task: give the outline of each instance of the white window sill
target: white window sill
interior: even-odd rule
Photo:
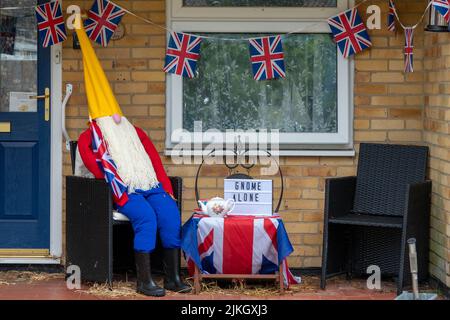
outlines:
[[[291,157],[298,156],[321,156],[328,157],[326,156],[333,157],[351,157],[355,156],[355,149],[343,150],[316,150],[310,149],[312,150],[288,150],[270,151],[273,156]],[[183,150],[183,156],[199,156],[203,155],[206,156],[210,151],[196,150]],[[170,149],[166,149],[164,153],[166,157],[167,156],[173,156],[171,155],[179,156],[179,150],[174,151]]]

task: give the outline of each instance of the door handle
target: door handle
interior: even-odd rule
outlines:
[[[50,90],[49,88],[45,88],[44,95],[37,95],[31,96],[28,98],[33,99],[45,99],[44,102],[44,119],[45,121],[49,121],[50,115]]]

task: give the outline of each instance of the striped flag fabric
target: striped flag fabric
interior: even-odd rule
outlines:
[[[119,6],[107,0],[95,0],[91,8],[88,12],[88,17],[84,24],[86,32],[89,38],[105,47],[106,47],[108,43],[115,31],[123,16],[126,12]]]
[[[90,129],[92,134],[92,146],[93,152],[96,158],[97,163],[104,174],[105,179],[111,189],[113,197],[115,203],[121,206],[125,205],[128,200],[127,186],[122,180],[118,174],[116,165],[108,151],[106,143],[103,137],[100,129],[96,123],[93,120],[90,125]]]
[[[284,58],[281,36],[273,36],[251,39],[249,40],[250,46],[250,52],[253,74],[255,80],[267,80],[286,77]]]
[[[328,23],[333,34],[335,41],[344,57],[345,58],[358,53],[372,46],[370,38],[366,28],[358,12],[356,7],[355,7],[339,14],[328,19]]]
[[[405,28],[405,47],[404,51],[405,59],[405,64],[404,71],[407,73],[413,72],[413,66],[414,62],[413,57],[413,52],[414,46],[413,41],[414,33],[414,29],[410,27],[406,27],[408,28]]]
[[[437,11],[442,15],[447,23],[449,23],[450,21],[450,0],[433,0],[432,3],[432,4]]]
[[[168,45],[166,52],[164,72],[171,73],[190,78],[194,78],[198,60],[200,57],[200,49],[202,38],[197,36],[183,33],[171,32]]]
[[[289,269],[286,260],[287,256],[293,252],[293,248],[288,238],[283,222],[279,216],[263,217],[237,216],[230,216],[226,218],[208,217],[201,215],[193,215],[189,221],[183,226],[182,248],[186,255],[190,274],[193,274],[195,264],[203,273],[216,274],[272,274],[278,272],[281,265],[284,281],[287,286],[300,283],[302,279],[293,275]]]
[[[40,42],[43,47],[51,46],[62,42],[67,39],[67,36],[65,27],[65,23],[62,12],[61,4],[59,0],[54,1],[45,3],[41,5],[38,5],[35,9],[36,16]]]
[[[396,27],[395,20],[396,19],[395,14],[395,7],[394,0],[389,0],[389,4],[388,21],[388,30],[394,32],[396,31]]]

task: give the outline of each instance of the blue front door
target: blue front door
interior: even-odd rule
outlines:
[[[27,252],[27,249],[49,249],[50,245],[50,100],[44,95],[51,92],[50,83],[50,49],[44,49],[38,44],[36,24],[33,7],[20,10],[0,10],[0,179],[0,257],[2,252]],[[18,6],[29,7],[45,1],[27,0],[15,1],[1,0],[1,7]]]

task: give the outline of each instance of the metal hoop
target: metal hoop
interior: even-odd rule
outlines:
[[[281,184],[281,191],[279,199],[276,207],[275,212],[278,213],[282,202],[284,191],[284,179],[282,171],[278,161],[277,160],[273,158],[278,168],[278,173],[280,178]],[[205,157],[204,157],[202,161],[197,170],[195,181],[195,195],[197,202],[201,199],[200,198],[198,188],[198,182],[201,169],[203,166],[206,158],[210,156],[218,150],[214,149]],[[225,166],[227,166],[227,168],[231,170],[236,168],[240,165],[244,168],[248,169],[241,164],[238,164],[231,169],[225,162]],[[265,150],[259,150],[257,151],[262,151],[266,153],[269,157],[272,157],[272,155],[269,151]],[[219,151],[224,151],[226,152],[231,150],[223,149]],[[250,152],[250,150],[246,150],[245,149],[244,154]],[[250,168],[251,168],[256,164],[252,164]],[[233,152],[236,154],[235,150]]]

